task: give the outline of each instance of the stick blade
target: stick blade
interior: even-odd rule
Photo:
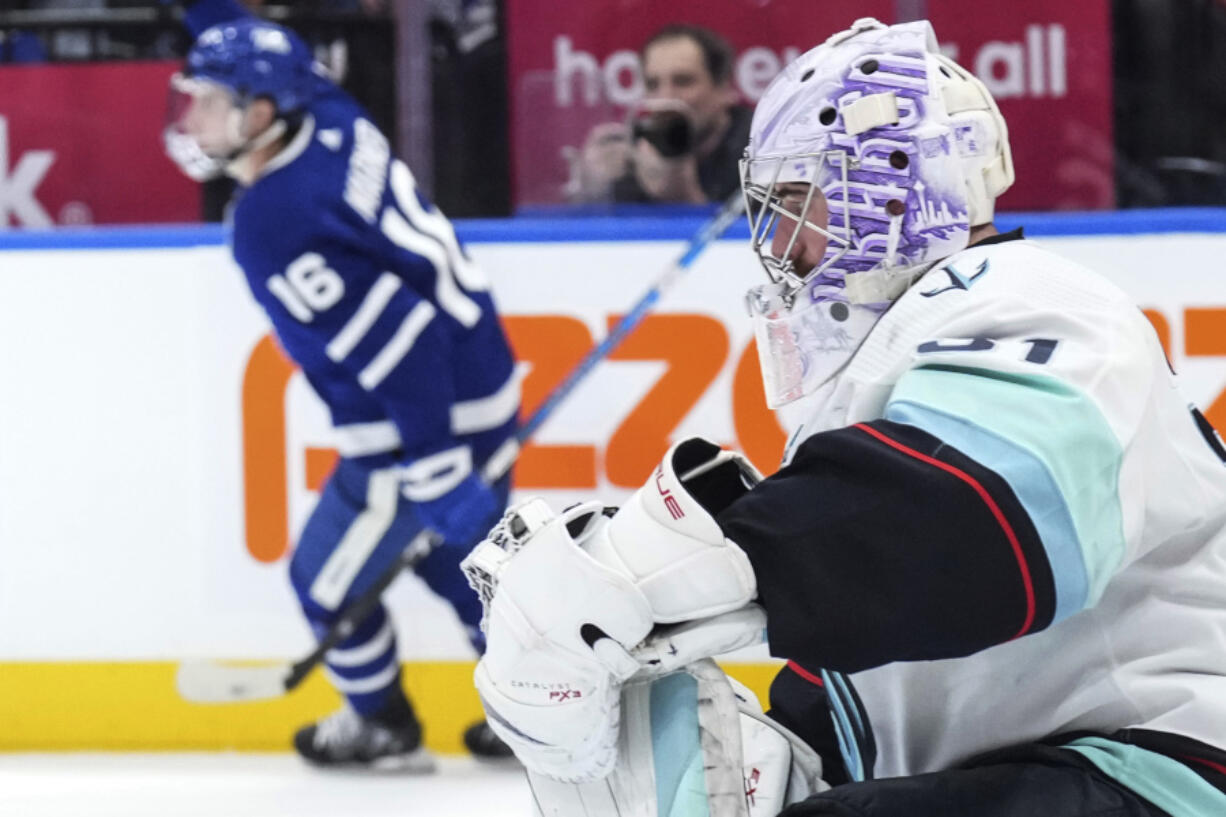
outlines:
[[[288,692],[287,678],[291,669],[288,665],[258,666],[229,665],[206,660],[194,660],[180,664],[176,676],[176,687],[183,700],[200,703],[225,703],[276,698]]]

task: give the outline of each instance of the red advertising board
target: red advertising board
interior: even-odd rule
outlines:
[[[737,52],[732,79],[745,102],[753,105],[781,65],[862,17],[873,16],[890,24],[922,14],[932,21],[943,49],[984,80],[998,101],[1010,128],[1018,181],[1000,203],[1002,209],[1105,209],[1114,205],[1110,15],[1108,0],[1033,0],[987,7],[979,0],[659,0],[586,0],[581,3],[557,3],[550,0],[508,0],[513,173],[517,204],[540,204],[564,201],[570,161],[594,124],[621,119],[642,92],[637,47],[660,26],[681,22],[707,26],[725,36]]]
[[[178,65],[175,61],[0,67],[0,227],[47,227],[63,224],[185,222],[200,219],[200,194],[198,185],[184,177],[162,151],[161,139],[168,79]]]

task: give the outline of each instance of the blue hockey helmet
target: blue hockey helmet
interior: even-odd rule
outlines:
[[[239,100],[246,101],[257,98],[267,98],[274,103],[279,116],[287,117],[303,110],[320,89],[325,75],[314,59],[310,49],[296,34],[282,26],[256,19],[245,19],[212,27],[202,33],[188,54],[183,73],[186,77],[211,81],[229,88]]]

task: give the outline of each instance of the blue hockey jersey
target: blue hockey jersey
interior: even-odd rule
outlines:
[[[412,467],[405,490],[410,499],[428,500],[437,495],[427,476],[441,466],[481,463],[515,430],[520,395],[512,358],[484,277],[460,245],[450,222],[417,191],[410,168],[392,156],[389,143],[354,101],[341,90],[331,86],[311,103],[301,127],[238,200],[232,215],[233,252],[256,299],[267,312],[283,346],[330,409],[342,457],[373,457],[372,463],[399,461],[424,465],[414,496]]]

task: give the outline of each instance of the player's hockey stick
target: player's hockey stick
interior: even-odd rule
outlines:
[[[376,607],[384,592],[404,570],[415,568],[437,545],[437,533],[427,529],[415,536],[396,562],[377,578],[374,583],[342,610],[338,618],[311,652],[297,661],[270,665],[238,665],[209,660],[194,660],[179,664],[176,680],[179,693],[185,700],[203,703],[225,703],[278,697],[297,687],[324,658],[327,652],[345,640]],[[690,240],[684,251],[660,276],[632,308],[550,393],[513,436],[490,456],[481,473],[486,482],[495,482],[509,472],[526,441],[598,363],[623,341],[641,322],[666,291],[676,283],[712,241],[717,240],[741,214],[744,207],[744,197],[739,192],[726,201]]]

